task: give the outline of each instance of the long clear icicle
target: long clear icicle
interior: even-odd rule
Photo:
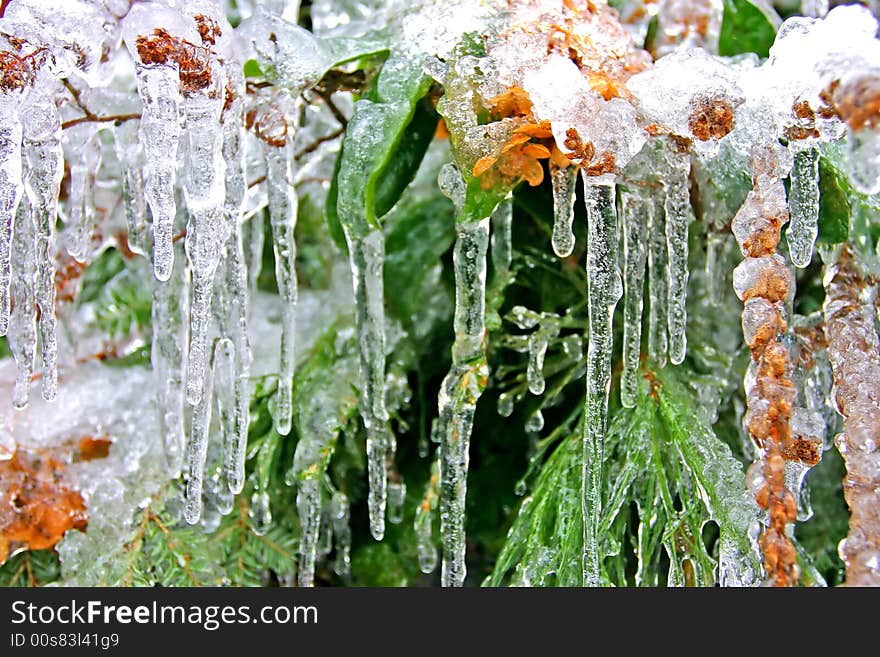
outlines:
[[[513,200],[510,196],[500,202],[491,215],[491,255],[493,266],[500,275],[505,276],[509,273],[512,262],[512,232],[513,210]]]
[[[648,288],[649,300],[648,323],[648,351],[650,359],[659,367],[666,365],[668,349],[667,312],[668,299],[667,290],[667,253],[664,210],[661,204],[656,204],[649,218],[648,243]]]
[[[669,157],[671,165],[665,187],[665,231],[667,251],[668,335],[668,348],[669,360],[674,364],[680,364],[684,360],[686,352],[686,331],[687,315],[686,304],[689,273],[688,264],[688,229],[692,213],[689,194],[688,179],[690,168],[690,160],[687,154],[672,153]]]
[[[154,282],[152,309],[152,325],[154,329],[151,350],[151,361],[157,393],[159,424],[164,443],[164,451],[169,474],[176,477],[181,471],[185,440],[184,417],[184,365],[187,347],[187,335],[189,287],[182,262],[178,262],[176,269],[168,282],[163,283],[158,281]]]
[[[213,368],[213,395],[217,411],[217,425],[220,449],[216,461],[215,470],[218,476],[219,482],[214,491],[215,502],[219,502],[218,507],[223,514],[231,511],[232,485],[229,479],[231,454],[235,454],[238,448],[238,441],[236,417],[236,366],[237,356],[234,343],[231,339],[225,338],[218,343],[221,350],[219,358],[215,353]]]
[[[293,184],[291,140],[290,135],[283,147],[265,145],[269,213],[274,245],[276,279],[282,302],[282,332],[278,387],[273,414],[276,429],[281,436],[290,433],[292,418],[292,386],[295,363],[295,323],[297,298],[296,255],[294,232],[297,219],[297,197]]]
[[[226,220],[231,229],[226,246],[223,279],[216,282],[223,291],[223,306],[219,320],[222,334],[229,337],[233,343],[235,356],[233,421],[231,443],[225,455],[226,479],[231,492],[237,494],[243,489],[245,481],[245,455],[249,422],[251,347],[248,334],[249,304],[248,271],[244,254],[242,230],[243,211],[246,191],[243,126],[239,101],[234,101],[233,107],[224,115],[223,130],[223,157],[226,163],[225,202]]]
[[[193,409],[191,421],[191,430],[187,446],[186,461],[187,476],[184,504],[184,519],[190,524],[196,524],[201,517],[202,507],[202,495],[212,410],[214,380],[221,371],[228,373],[232,369],[233,347],[231,340],[223,338],[215,342],[212,360],[212,368],[206,377],[203,396]]]
[[[584,194],[587,212],[588,230],[587,247],[589,338],[587,356],[585,416],[583,426],[582,509],[584,521],[583,582],[586,586],[599,586],[599,561],[598,528],[601,500],[602,456],[607,420],[607,413],[611,376],[611,352],[613,344],[612,320],[615,306],[622,293],[622,284],[617,267],[617,249],[618,239],[614,183],[594,182],[584,174]]]
[[[127,228],[127,239],[129,249],[141,255],[147,255],[149,247],[149,239],[147,233],[148,223],[146,199],[144,195],[144,179],[143,146],[138,138],[138,123],[133,121],[125,121],[114,129],[115,150],[121,169],[121,181]]]
[[[386,457],[390,442],[386,425],[388,417],[385,402],[385,371],[386,347],[383,280],[384,236],[381,230],[373,229],[363,238],[349,240],[351,270],[352,270],[358,332],[360,377],[363,383],[361,398],[361,413],[367,433],[368,503],[371,534],[380,541],[384,535],[387,486]]]
[[[653,202],[640,194],[621,189],[621,219],[623,236],[624,290],[623,359],[623,370],[621,380],[621,402],[624,407],[631,408],[636,406],[639,363],[641,347],[642,323],[644,284],[647,255],[647,238],[648,226],[655,207]]]
[[[223,255],[229,231],[225,210],[225,161],[222,153],[223,137],[220,121],[224,100],[221,70],[215,67],[212,71],[214,82],[212,86],[200,92],[188,94],[184,97],[186,174],[183,187],[188,213],[185,247],[192,279],[190,321],[190,344],[187,365],[186,390],[188,403],[195,405],[201,401],[208,360],[208,331],[215,273]]]
[[[167,281],[171,275],[173,264],[173,229],[176,212],[174,189],[177,166],[177,154],[180,138],[180,113],[179,68],[175,62],[159,65],[137,64],[137,76],[138,90],[143,106],[139,129],[139,139],[144,149],[144,193],[151,212],[154,244],[153,259],[154,274],[159,281]]]
[[[16,213],[23,193],[21,146],[23,132],[18,109],[18,95],[0,93],[0,336],[6,335],[9,321],[10,303],[11,253]]]
[[[459,222],[453,256],[456,294],[454,318],[455,339],[452,349],[452,367],[442,383],[439,398],[439,420],[441,424],[440,501],[440,517],[443,557],[441,581],[444,586],[462,586],[466,575],[465,554],[465,503],[470,439],[476,404],[485,386],[488,372],[484,342],[486,329],[485,322],[486,260],[489,238],[490,219],[486,218],[476,221]]]
[[[43,399],[53,400],[57,392],[57,344],[55,302],[55,228],[59,190],[64,170],[60,118],[50,91],[54,80],[43,78],[47,75],[41,70],[37,75],[37,82],[28,99],[27,111],[23,118],[24,148],[28,169],[24,181],[28,200],[30,204],[34,236],[35,263],[36,269],[34,277],[35,301],[39,310],[38,321],[42,367],[41,383]]]
[[[574,217],[574,204],[576,196],[576,188],[578,168],[574,166],[561,168],[551,162],[550,171],[553,194],[554,219],[551,242],[555,254],[559,257],[567,257],[574,251],[575,237],[572,229]]]
[[[819,199],[819,153],[818,148],[812,147],[796,151],[793,158],[793,165],[790,175],[790,189],[788,199],[789,205],[790,223],[786,233],[791,261],[797,268],[805,268],[810,264],[814,245],[818,235]]]
[[[321,522],[321,500],[320,481],[316,478],[306,478],[299,483],[296,501],[300,524],[300,546],[299,553],[300,559],[298,568],[299,578],[299,585],[303,587],[310,587],[314,585],[314,576]]]
[[[92,241],[96,226],[94,194],[97,173],[101,158],[101,148],[97,126],[93,123],[83,123],[68,130],[68,139],[71,145],[72,153],[68,160],[70,167],[70,189],[68,201],[69,213],[68,224],[72,231],[72,238],[68,244],[68,251],[73,257],[82,262],[88,261],[92,250]]]
[[[12,402],[15,409],[22,409],[27,406],[33,372],[37,341],[36,324],[36,304],[34,295],[33,274],[35,266],[34,249],[34,236],[28,204],[24,202],[19,205],[16,215],[12,248],[12,256],[16,266],[12,276],[11,285],[12,308],[9,319],[8,342],[16,363],[17,373]]]

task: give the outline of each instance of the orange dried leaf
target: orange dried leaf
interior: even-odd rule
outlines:
[[[473,170],[473,174],[475,177],[479,177],[489,169],[492,167],[496,160],[493,156],[484,156],[477,161],[474,166]]]
[[[529,184],[531,186],[539,186],[543,180],[544,174],[543,168],[538,161],[530,159],[526,161],[523,172],[523,176]]]
[[[538,139],[553,138],[550,121],[543,121],[537,124],[533,123],[525,123],[514,130],[514,134],[525,134]]]
[[[537,159],[545,159],[550,157],[551,153],[548,148],[540,144],[534,143],[530,143],[523,147],[522,152],[528,156]]]
[[[514,134],[502,149],[501,153],[505,153],[529,141],[530,137],[525,134]]]

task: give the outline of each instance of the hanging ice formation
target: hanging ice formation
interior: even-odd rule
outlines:
[[[186,478],[185,519],[198,523],[204,501],[223,511],[244,487],[250,398],[249,290],[254,290],[262,259],[263,209],[269,222],[281,311],[277,387],[270,407],[277,434],[298,433],[293,470],[302,529],[298,571],[300,584],[313,584],[316,562],[336,542],[338,575],[349,573],[349,500],[322,477],[339,430],[314,402],[295,401],[297,158],[294,143],[303,120],[301,96],[331,69],[365,54],[385,57],[369,91],[360,95],[352,116],[335,115],[345,136],[335,176],[338,219],[348,247],[356,309],[357,348],[349,378],[357,381],[366,440],[370,529],[381,540],[387,519],[398,522],[406,489],[393,466],[395,442],[389,428],[383,213],[377,190],[389,167],[387,146],[404,138],[417,104],[437,101],[432,77],[445,93],[439,105],[456,157],[437,181],[456,208],[454,341],[451,366],[438,395],[437,465],[415,517],[420,567],[429,573],[438,562],[431,526],[438,510],[443,584],[462,585],[466,576],[464,528],[470,441],[476,407],[487,382],[487,254],[501,289],[515,272],[512,189],[521,182],[538,186],[547,172],[554,200],[549,245],[559,258],[585,258],[587,313],[582,447],[583,583],[601,584],[598,523],[602,464],[614,350],[612,318],[622,300],[621,404],[637,407],[642,368],[681,364],[687,356],[689,256],[692,192],[702,192],[703,171],[751,162],[752,189],[732,220],[732,232],[745,257],[734,273],[734,290],[743,302],[742,329],[753,359],[746,377],[746,426],[762,453],[746,478],[768,524],[760,540],[769,582],[793,585],[799,576],[790,531],[803,478],[821,454],[816,407],[797,407],[787,335],[793,269],[810,266],[819,230],[820,161],[828,144],[846,136],[843,163],[855,188],[866,194],[880,191],[880,124],[871,92],[880,73],[875,20],[867,9],[803,2],[804,17],[784,22],[766,61],[714,57],[720,20],[719,2],[696,3],[692,13],[708,29],[692,31],[673,4],[620,6],[626,28],[605,3],[429,3],[372,34],[370,24],[319,28],[319,11],[314,34],[295,24],[297,3],[262,2],[233,30],[220,0],[122,2],[72,0],[53,13],[38,0],[11,0],[0,12],[0,325],[17,364],[12,406],[24,408],[37,378],[47,401],[58,389],[57,315],[65,276],[83,270],[114,238],[126,257],[150,256],[153,270],[151,359],[168,471]],[[870,507],[872,392],[852,378],[876,370],[877,340],[869,316],[874,292],[859,270],[857,254],[844,251],[826,279],[825,330],[844,431],[836,440],[849,469],[845,492],[852,511],[851,533],[841,548],[851,584],[873,581],[877,549]],[[532,396],[551,395],[543,363],[563,324],[555,314],[513,309],[527,357],[525,384]],[[724,227],[731,218],[722,203],[700,198],[701,219],[710,226],[705,262],[710,279],[723,266]],[[261,531],[271,522],[266,470],[273,454],[260,454],[252,512]],[[242,59],[251,56],[264,68],[265,82],[246,86]],[[656,18],[655,61],[632,41],[643,38],[650,18]],[[107,171],[118,174],[122,206],[107,209]],[[483,35],[480,57],[462,54],[467,32]],[[139,107],[113,86],[132,73]],[[532,435],[544,430],[540,409],[527,420]],[[131,59],[107,60],[121,38]],[[500,397],[499,410],[509,417],[515,396]],[[788,260],[776,249],[785,222]],[[114,65],[128,71],[110,84]]]
[[[877,498],[880,485],[880,452],[878,448],[878,385],[880,381],[880,342],[877,337],[875,314],[876,285],[866,281],[857,264],[858,256],[845,247],[836,263],[832,264],[825,279],[826,299],[823,309],[828,356],[833,368],[834,380],[833,394],[837,409],[843,416],[843,431],[835,437],[835,443],[845,461],[847,472],[844,482],[844,494],[851,512],[849,534],[839,545],[839,552],[846,565],[846,584],[850,586],[880,586],[880,572],[877,561],[880,539],[877,511]]]

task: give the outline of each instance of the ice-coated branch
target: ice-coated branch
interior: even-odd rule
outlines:
[[[880,418],[880,341],[877,334],[874,306],[877,291],[876,284],[870,284],[860,269],[856,255],[846,247],[835,264],[830,266],[825,277],[826,298],[823,309],[828,356],[833,368],[834,382],[833,394],[837,409],[844,419],[842,432],[834,440],[846,464],[846,475],[843,482],[844,494],[851,512],[848,536],[840,544],[839,553],[846,565],[846,585],[851,586],[880,586],[880,522],[878,493],[880,489]]]

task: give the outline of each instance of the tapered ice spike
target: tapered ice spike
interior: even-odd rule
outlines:
[[[22,126],[19,115],[17,97],[9,97],[5,93],[0,99],[0,336],[7,335],[10,309],[10,287],[12,259],[12,246],[16,213],[23,194],[21,146],[22,138]]]
[[[203,382],[206,376],[208,356],[207,340],[215,272],[223,256],[231,227],[225,211],[225,162],[222,151],[223,133],[220,121],[224,100],[225,77],[219,65],[210,66],[211,84],[202,90],[185,92],[181,107],[185,117],[184,138],[181,143],[186,161],[186,169],[182,183],[188,214],[185,249],[192,276],[190,344],[187,375],[187,400],[193,406],[201,400]]]
[[[550,162],[550,171],[553,193],[553,203],[554,219],[552,235],[552,246],[555,254],[560,257],[568,257],[573,251],[575,243],[575,238],[572,228],[574,217],[574,204],[576,196],[577,179],[578,169],[574,166],[562,168]]]
[[[299,586],[310,587],[314,585],[314,575],[317,556],[321,519],[321,500],[320,481],[313,478],[304,480],[299,483],[296,501],[298,514],[300,519],[301,533],[300,535]]]
[[[202,498],[205,468],[212,412],[214,381],[222,371],[226,376],[231,369],[234,349],[231,341],[225,338],[215,341],[212,359],[212,368],[206,379],[202,397],[192,410],[191,426],[186,455],[186,468],[187,474],[183,518],[191,525],[199,521],[202,511]]]
[[[654,212],[650,214],[648,236],[648,291],[649,299],[648,322],[648,355],[657,366],[662,367],[666,364],[668,351],[668,335],[667,322],[668,302],[667,251],[664,209],[662,204],[655,204]]]
[[[654,203],[640,194],[631,192],[624,188],[621,192],[621,218],[623,237],[624,291],[623,358],[623,370],[621,380],[621,402],[624,407],[631,408],[636,405],[637,397],[638,372],[640,364],[644,285],[647,254],[647,239],[648,227],[655,208]]]
[[[470,439],[476,404],[485,386],[488,375],[484,340],[486,330],[485,319],[486,260],[489,238],[490,219],[486,218],[476,221],[461,222],[456,226],[457,237],[453,253],[456,296],[454,318],[455,338],[452,349],[452,367],[442,383],[439,398],[439,420],[442,427],[440,454],[440,518],[443,553],[441,581],[444,586],[462,586],[466,576],[465,553],[465,507]]]
[[[585,416],[583,424],[582,508],[584,523],[583,566],[583,585],[599,586],[599,560],[598,527],[601,504],[602,456],[607,420],[607,414],[611,375],[611,355],[613,344],[612,320],[615,307],[622,293],[622,284],[617,267],[617,247],[618,239],[614,183],[595,181],[584,174],[584,195],[587,213],[587,248],[589,337],[587,353]]]
[[[155,277],[162,282],[170,278],[173,265],[173,235],[176,206],[174,188],[177,175],[177,155],[180,139],[181,100],[179,86],[179,69],[177,63],[169,63],[159,65],[137,64],[138,91],[143,105],[139,128],[139,140],[144,149],[144,194],[152,216],[153,238],[153,264]]]
[[[73,234],[68,244],[68,251],[73,257],[82,262],[90,260],[92,249],[92,240],[96,229],[95,202],[94,194],[97,174],[101,159],[101,145],[96,124],[85,123],[68,130],[68,138],[72,146],[72,152],[68,158],[70,169],[70,189],[68,201],[69,211],[68,223]]]
[[[368,501],[371,534],[379,541],[384,536],[387,489],[387,475],[385,463],[390,441],[386,424],[388,416],[385,404],[385,375],[386,347],[383,282],[384,236],[381,230],[373,229],[365,237],[349,240],[358,336],[360,376],[363,388],[361,392],[361,414],[367,433],[367,461],[369,486]]]
[[[172,276],[168,282],[153,281],[152,326],[161,328],[154,331],[151,349],[151,361],[157,393],[159,424],[163,439],[166,462],[170,476],[176,477],[181,471],[185,445],[184,390],[184,367],[187,351],[187,334],[190,285],[181,260],[172,271]]]
[[[27,170],[24,181],[25,189],[30,206],[34,233],[35,263],[36,270],[34,274],[35,300],[38,310],[38,324],[42,365],[41,385],[43,398],[50,401],[56,397],[58,383],[57,362],[55,258],[55,223],[57,215],[58,199],[64,169],[60,117],[52,95],[52,87],[57,83],[41,70],[26,103],[26,111],[23,117],[23,141]]]
[[[686,333],[687,313],[686,304],[689,273],[688,264],[688,229],[692,215],[688,182],[690,167],[689,156],[675,153],[670,155],[670,167],[669,176],[665,186],[665,223],[667,252],[668,294],[667,319],[669,332],[668,337],[668,351],[670,361],[674,364],[680,364],[684,360],[686,353]]]
[[[36,319],[36,302],[34,297],[33,274],[35,266],[34,241],[34,233],[27,200],[19,205],[16,215],[12,248],[12,256],[16,266],[11,283],[12,310],[10,316],[7,339],[16,364],[16,378],[12,401],[13,407],[20,410],[26,407],[28,403],[33,373],[37,342]]]
[[[289,139],[283,147],[264,145],[268,190],[269,216],[272,230],[276,278],[282,302],[282,331],[278,386],[273,411],[276,429],[282,436],[290,433],[292,418],[292,387],[295,364],[295,329],[296,307],[298,293],[296,270],[296,245],[294,239],[294,232],[296,224],[298,199],[293,185],[293,173],[291,167],[293,157]]]
[[[790,189],[788,198],[790,221],[786,234],[792,264],[799,268],[805,268],[810,264],[814,245],[818,235],[819,203],[819,151],[814,146],[794,152],[793,166],[790,176]]]

